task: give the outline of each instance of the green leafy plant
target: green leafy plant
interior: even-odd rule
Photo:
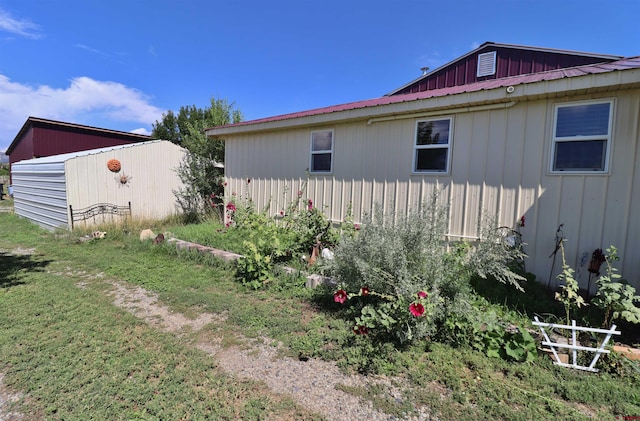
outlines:
[[[254,289],[258,289],[265,285],[270,279],[273,267],[271,256],[262,254],[254,243],[245,240],[244,244],[247,251],[246,255],[237,261],[237,276],[241,281],[243,285],[248,286]]]
[[[579,286],[577,281],[574,276],[574,270],[566,262],[563,241],[559,242],[562,259],[562,272],[556,277],[565,284],[560,286],[560,292],[556,292],[555,299],[564,305],[567,325],[571,324],[570,312],[575,308],[579,308],[586,305],[583,297],[579,293]]]
[[[640,296],[636,295],[636,289],[621,278],[621,275],[617,273],[617,269],[611,263],[619,260],[616,246],[610,246],[606,251],[606,274],[597,279],[598,290],[592,302],[597,307],[604,311],[603,327],[607,327],[617,319],[620,318],[631,323],[640,323],[640,308],[635,304],[640,304]]]

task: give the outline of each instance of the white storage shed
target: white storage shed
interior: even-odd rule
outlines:
[[[15,213],[30,220],[47,229],[73,228],[70,207],[77,211],[99,204],[106,204],[121,208],[130,207],[132,218],[154,219],[166,217],[178,212],[179,207],[174,192],[182,186],[177,170],[185,154],[184,149],[168,141],[156,140],[147,142],[96,149],[15,162],[11,168]],[[115,215],[98,211],[96,215],[84,220],[83,224],[96,224],[109,221]]]

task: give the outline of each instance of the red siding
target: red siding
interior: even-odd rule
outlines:
[[[595,56],[583,55],[549,51],[539,51],[493,45],[489,45],[436,71],[393,93],[393,95],[405,94],[452,87],[466,85],[482,81],[560,69],[606,62],[614,60]],[[496,51],[496,73],[490,76],[476,77],[477,59],[479,54]]]
[[[10,163],[33,158],[33,152],[34,148],[33,143],[33,128],[28,129],[20,141],[20,142],[10,154],[9,156],[10,160]]]
[[[64,130],[41,127],[34,128],[33,156],[38,157],[42,157],[99,148],[134,143],[136,143],[121,136],[117,136],[113,134],[92,134],[68,128]]]

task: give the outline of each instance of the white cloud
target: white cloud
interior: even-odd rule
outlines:
[[[10,13],[4,10],[0,9],[0,31],[8,32],[12,34],[19,35],[27,38],[36,39],[41,37],[39,24],[38,25],[27,19],[17,19],[12,17]]]
[[[138,129],[131,130],[130,133],[145,135],[151,135],[151,131],[145,128],[136,128]]]
[[[163,111],[150,103],[150,98],[140,91],[117,82],[95,80],[88,77],[79,77],[72,79],[69,86],[62,88],[55,88],[45,85],[31,86],[11,81],[8,77],[0,74],[0,147],[7,147],[14,138],[26,120],[30,116],[90,125],[117,130],[123,130],[124,123],[133,123],[150,127],[156,120],[161,120]],[[145,128],[137,128],[138,133]]]

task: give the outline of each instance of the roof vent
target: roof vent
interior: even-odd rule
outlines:
[[[426,75],[428,73],[429,67],[423,67],[419,69],[422,71],[422,75]]]
[[[477,73],[477,77],[488,76],[496,74],[496,51],[491,52],[480,54],[478,56]]]

